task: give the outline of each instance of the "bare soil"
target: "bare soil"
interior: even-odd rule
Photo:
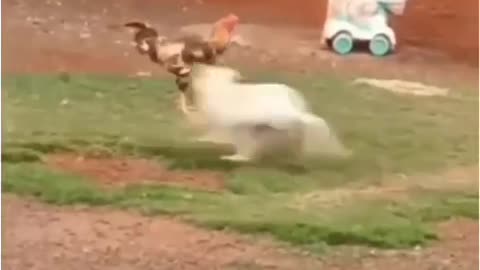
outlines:
[[[307,73],[332,72],[344,75],[385,77],[389,78],[419,80],[429,83],[456,86],[466,84],[476,87],[478,83],[478,66],[459,63],[449,50],[433,47],[421,47],[425,42],[417,41],[416,36],[423,40],[430,35],[423,34],[413,35],[420,29],[430,29],[440,33],[447,33],[446,25],[454,35],[446,35],[437,38],[452,48],[460,48],[462,43],[478,49],[478,32],[472,31],[475,27],[472,18],[479,18],[471,13],[476,1],[469,0],[462,4],[462,10],[452,16],[448,4],[440,10],[448,10],[448,15],[441,15],[437,1],[422,1],[422,6],[417,7],[416,1],[407,6],[407,13],[412,13],[413,18],[397,23],[399,32],[407,33],[402,40],[413,40],[401,46],[395,54],[385,58],[375,58],[366,53],[358,53],[342,57],[320,47],[321,28],[316,21],[321,22],[322,7],[314,8],[312,0],[305,0],[304,5],[311,8],[311,14],[305,14],[305,22],[298,18],[302,12],[289,12],[298,1],[282,0],[274,5],[269,1],[240,1],[233,3],[229,0],[210,0],[219,3],[214,5],[208,1],[176,1],[170,0],[137,2],[133,0],[75,1],[45,0],[4,0],[2,6],[6,12],[3,18],[2,66],[4,73],[22,73],[26,72],[49,73],[63,71],[73,73],[117,73],[134,75],[140,72],[149,72],[154,76],[166,74],[163,70],[138,54],[131,46],[132,34],[120,25],[131,20],[149,21],[163,34],[170,34],[183,26],[201,23],[210,23],[229,12],[236,12],[241,16],[241,24],[237,33],[249,42],[249,48],[234,45],[227,53],[224,62],[232,66],[262,69],[280,69]],[[429,6],[440,15],[430,18],[426,12]],[[461,56],[469,55],[472,50],[461,49]],[[461,21],[462,31],[451,31]],[[468,33],[469,40],[457,37],[462,33]],[[432,20],[432,27],[428,26],[428,17]],[[438,25],[435,20],[443,16]]]
[[[418,46],[432,50],[439,50],[446,53],[455,59],[469,63],[478,67],[478,46],[479,23],[478,19],[479,1],[475,0],[465,0],[461,2],[454,0],[424,0],[420,1],[414,0],[407,0],[404,15],[393,17],[392,22],[395,27],[401,47]],[[221,6],[222,10],[231,10],[250,20],[263,23],[271,23],[321,28],[325,19],[327,1],[309,0],[298,1],[294,0],[266,0],[262,1],[250,0],[237,1],[233,0],[203,0],[208,4]],[[194,2],[189,2],[188,6],[195,6]]]
[[[146,217],[131,213],[107,209],[91,209],[56,207],[39,203],[25,198],[20,199],[12,195],[2,195],[3,238],[2,265],[5,269],[27,270],[34,269],[102,269],[131,270],[168,269],[201,270],[280,269],[291,270],[295,269],[358,270],[386,269],[399,270],[406,269],[429,270],[434,269],[457,270],[469,270],[478,268],[478,223],[468,220],[453,220],[440,225],[439,230],[442,237],[441,242],[426,249],[420,249],[400,251],[384,251],[349,248],[327,256],[320,260],[285,248],[266,239],[254,239],[225,232],[208,231],[187,225],[175,220],[159,217]]]
[[[120,158],[108,157],[88,157],[71,154],[57,154],[48,156],[45,160],[47,165],[57,170],[69,172],[83,176],[104,186],[110,186],[119,187],[131,184],[154,184],[187,187],[187,188],[211,191],[221,191],[224,187],[224,179],[222,173],[213,171],[203,170],[191,170],[187,171],[177,170],[174,171],[170,170],[162,164],[153,160],[143,159],[137,159],[125,157]]]
[[[54,207],[4,194],[2,199],[3,211],[3,235],[2,268],[19,270],[36,269],[80,269],[109,269],[128,270],[171,269],[200,270],[223,269],[296,269],[312,269],[319,262],[299,256],[289,255],[285,250],[266,241],[257,242],[228,233],[202,230],[170,219],[146,217],[131,213],[101,209],[92,210]],[[252,268],[241,268],[245,266]]]

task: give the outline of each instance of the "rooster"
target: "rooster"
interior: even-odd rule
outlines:
[[[215,64],[218,56],[223,54],[230,44],[233,33],[240,19],[235,14],[230,14],[214,23],[211,33],[207,40],[197,35],[185,35],[177,38],[171,39],[159,35],[155,29],[146,23],[140,22],[129,22],[124,25],[137,30],[134,36],[134,42],[139,53],[143,55],[147,54],[151,61],[165,67],[168,72],[176,76],[177,89],[181,92],[180,101],[181,111],[188,116],[193,109],[187,105],[187,97],[194,104],[192,94],[188,89],[190,85],[190,74],[193,63]]]

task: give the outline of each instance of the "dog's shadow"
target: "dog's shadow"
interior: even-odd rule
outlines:
[[[291,174],[302,174],[307,173],[308,169],[304,166],[293,161],[281,158],[282,159],[265,159],[249,162],[237,162],[222,160],[219,156],[232,154],[234,150],[230,147],[221,145],[197,144],[195,145],[172,145],[154,146],[146,147],[146,151],[149,155],[161,157],[168,160],[170,170],[171,169],[196,170],[200,169],[205,170],[216,170],[226,172],[230,172],[239,168],[253,168],[266,169],[264,168],[279,170]]]

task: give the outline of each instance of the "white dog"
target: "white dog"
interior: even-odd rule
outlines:
[[[222,156],[222,159],[237,161],[247,161],[259,156],[266,146],[277,145],[282,145],[296,148],[296,153],[309,154],[330,154],[345,155],[347,151],[332,133],[325,121],[321,118],[311,113],[303,98],[295,89],[283,84],[266,83],[258,84],[237,82],[241,77],[238,71],[225,67],[197,64],[192,70],[192,87],[198,112],[205,121],[209,132],[202,140],[220,143],[230,142],[235,147],[236,153],[230,156]]]

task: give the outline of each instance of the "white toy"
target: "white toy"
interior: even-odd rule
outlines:
[[[396,40],[395,34],[392,28],[388,26],[388,18],[390,14],[401,15],[404,11],[406,0],[329,0],[327,11],[327,16],[323,31],[323,41],[330,46],[333,50],[342,55],[350,53],[354,46],[355,41],[365,41],[369,43],[369,49],[372,54],[378,56],[383,56],[395,50]]]

